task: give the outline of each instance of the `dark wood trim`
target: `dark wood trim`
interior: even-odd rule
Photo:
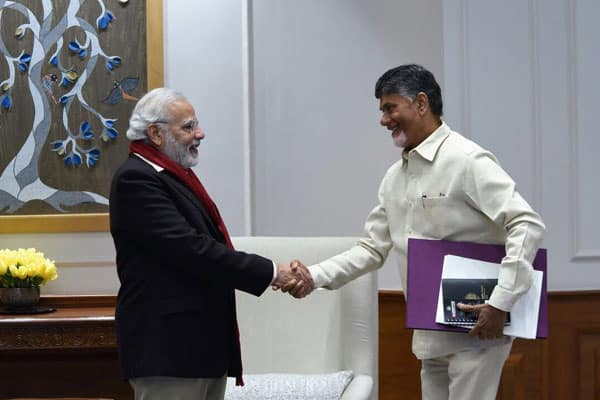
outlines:
[[[579,298],[588,296],[592,296],[592,297],[600,295],[600,290],[587,290],[575,291],[569,290],[571,291],[550,291],[548,294],[549,298],[552,298],[566,296],[574,296]],[[386,289],[378,291],[380,298],[387,296],[395,297],[399,295],[403,297],[403,291],[397,290]]]
[[[549,338],[536,340],[515,340],[510,356],[505,365],[497,399],[528,399],[551,400],[577,399],[582,400],[600,400],[600,321],[600,290],[588,290],[586,291],[551,291],[548,296],[549,318]],[[399,399],[418,400],[420,396],[418,384],[419,378],[419,363],[413,355],[402,350],[411,348],[410,336],[405,327],[405,305],[403,293],[399,291],[384,290],[379,292],[379,400]]]
[[[581,291],[550,291],[548,295],[550,299],[551,298],[556,298],[565,296],[566,297],[570,296],[574,296],[578,298],[590,296],[594,297],[600,295],[600,290],[583,290]]]
[[[53,397],[66,397],[107,398],[121,400],[128,400],[132,398],[131,390],[128,384],[120,379],[116,346],[114,319],[115,296],[42,296],[40,306],[56,307],[56,312],[44,314],[22,315],[0,314],[0,374],[2,381],[0,392],[0,399],[32,397],[46,398]]]
[[[40,304],[52,307],[59,307],[63,308],[66,307],[71,308],[75,307],[79,308],[84,307],[115,307],[116,303],[116,295],[43,295],[40,300]]]
[[[397,290],[379,290],[378,292],[379,298],[386,297],[392,297],[403,296],[403,291]]]

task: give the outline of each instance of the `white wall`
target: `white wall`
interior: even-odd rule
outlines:
[[[600,214],[597,207],[597,199],[600,195],[597,173],[600,169],[600,161],[595,153],[600,146],[600,137],[596,132],[596,110],[600,100],[600,81],[596,78],[600,59],[600,30],[596,22],[600,16],[600,2],[593,0],[520,0],[492,1],[444,0],[444,70],[446,81],[447,120],[455,127],[494,151],[503,165],[516,180],[519,190],[542,215],[547,226],[544,246],[549,249],[549,289],[557,290],[600,289]]]
[[[252,150],[254,162],[254,233],[264,235],[320,235],[361,234],[365,216],[376,204],[377,188],[387,168],[400,157],[400,150],[394,146],[387,130],[379,125],[379,102],[374,96],[374,86],[378,77],[390,67],[417,60],[429,66],[442,78],[441,4],[437,1],[416,2],[345,0],[310,0],[299,2],[283,2],[276,0],[254,1],[253,16],[253,62],[252,80],[255,89],[252,106],[254,143]],[[414,33],[420,31],[425,17],[431,22],[431,28],[421,33],[416,41]]]
[[[0,235],[0,249],[5,248],[13,249],[34,247],[45,254],[45,256],[56,261],[58,272],[58,278],[46,284],[42,289],[42,294],[115,294],[119,285],[115,267],[115,253],[112,240],[108,232],[94,232],[90,233],[50,234],[20,234],[16,235],[4,234]]]
[[[257,0],[252,3],[252,33],[253,59],[251,75],[254,90],[252,106],[254,143],[252,149],[253,162],[254,234],[261,235],[360,235],[368,212],[375,206],[380,181],[388,167],[400,157],[400,150],[394,147],[388,132],[379,125],[379,103],[373,95],[376,79],[389,68],[403,63],[418,61],[426,65],[442,79],[441,3],[436,0],[415,2],[346,0],[312,0],[284,2],[277,0]],[[380,272],[379,280],[381,288],[400,288],[396,265],[391,259]],[[427,29],[422,29],[424,20],[429,21]]]
[[[600,289],[600,245],[599,236],[600,214],[595,207],[600,191],[597,183],[599,136],[594,133],[594,109],[600,102],[600,82],[595,78],[600,60],[600,30],[594,22],[600,15],[600,3],[594,0],[510,0],[499,2],[473,0],[430,0],[417,2],[388,0],[307,0],[302,2],[267,0],[201,0],[167,0],[165,6],[165,49],[166,85],[182,90],[193,102],[208,137],[201,147],[202,159],[197,171],[221,210],[232,234],[311,236],[361,235],[364,218],[375,203],[378,182],[389,165],[400,156],[384,129],[378,126],[379,114],[372,91],[375,80],[387,68],[406,62],[419,62],[430,68],[443,84],[446,118],[450,125],[491,149],[516,180],[520,191],[541,212],[548,227],[545,246],[549,248],[550,290]],[[66,281],[82,293],[94,290],[94,284],[114,285],[114,251],[108,233],[52,235],[0,235],[0,247],[37,246],[59,262],[62,284],[46,288],[61,293]],[[391,262],[379,273],[380,288],[400,289],[399,275]]]
[[[244,98],[243,89],[244,73],[242,63],[242,9],[240,0],[204,0],[200,1],[178,0],[164,0],[165,84],[185,94],[195,107],[197,116],[207,136],[200,146],[201,163],[195,170],[218,206],[232,234],[245,233],[245,176],[248,167],[244,160]]]
[[[207,127],[208,139],[202,149],[202,160],[197,170],[220,208],[226,222],[233,234],[275,235],[286,236],[361,235],[365,216],[375,205],[378,185],[387,168],[401,155],[398,149],[394,147],[388,134],[379,124],[378,104],[373,94],[375,81],[386,69],[404,63],[417,61],[426,65],[443,81],[442,48],[442,9],[440,0],[415,2],[346,0],[308,0],[300,2],[283,2],[278,0],[185,2],[169,0],[166,5],[166,84],[184,90],[196,102],[201,123]],[[382,288],[399,288],[400,284],[395,264],[389,261],[379,275]],[[245,110],[250,114],[247,129],[250,135],[248,164],[240,155],[244,146],[242,122]],[[243,174],[248,174],[250,191],[244,192]],[[246,105],[243,77],[247,79],[249,90]],[[222,70],[238,73],[233,77],[227,77]],[[245,56],[249,59],[248,69],[243,69]],[[250,44],[247,53],[243,47],[244,39]],[[200,30],[190,30],[190,25],[202,26]],[[423,30],[423,20],[429,20],[428,28]],[[227,31],[226,40],[220,40],[223,31]],[[189,40],[182,42],[176,39],[187,36]]]

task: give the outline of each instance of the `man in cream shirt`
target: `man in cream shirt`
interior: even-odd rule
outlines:
[[[413,353],[422,361],[421,382],[423,399],[476,400],[495,399],[503,365],[510,352],[512,338],[501,335],[506,314],[517,300],[531,285],[532,261],[543,236],[544,225],[540,217],[518,193],[513,180],[500,166],[493,154],[449,128],[442,119],[441,89],[431,73],[419,65],[410,64],[393,68],[381,76],[376,84],[375,95],[380,101],[381,124],[389,130],[395,145],[403,149],[401,159],[389,168],[380,185],[377,205],[368,216],[365,226],[365,237],[349,250],[309,268],[316,287],[335,289],[360,276],[381,266],[392,248],[397,252],[402,281],[406,282],[407,239],[411,237],[487,243],[500,243],[506,246],[506,256],[502,262],[498,283],[492,293],[488,304],[464,309],[479,312],[478,324],[468,333],[414,330]],[[287,285],[282,288],[299,298],[311,291],[300,282],[296,285]]]

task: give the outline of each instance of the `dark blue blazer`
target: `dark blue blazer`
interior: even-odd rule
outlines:
[[[211,220],[200,202],[184,184],[166,170],[159,172],[152,166],[134,154],[115,173],[112,183],[110,197],[110,227],[116,250],[117,271],[121,284],[118,294],[116,313],[118,348],[122,374],[125,379],[146,376],[200,377],[207,378],[221,377],[227,372],[229,376],[236,376],[241,370],[236,334],[235,288],[258,296],[269,286],[273,275],[273,262],[261,256],[233,250],[226,246],[224,237]]]

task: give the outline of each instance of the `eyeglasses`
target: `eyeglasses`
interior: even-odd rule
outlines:
[[[187,122],[180,128],[189,133],[192,133],[199,129],[199,122],[196,120],[191,120]],[[152,122],[150,123],[152,124],[170,124],[170,122],[165,120],[156,120]]]

